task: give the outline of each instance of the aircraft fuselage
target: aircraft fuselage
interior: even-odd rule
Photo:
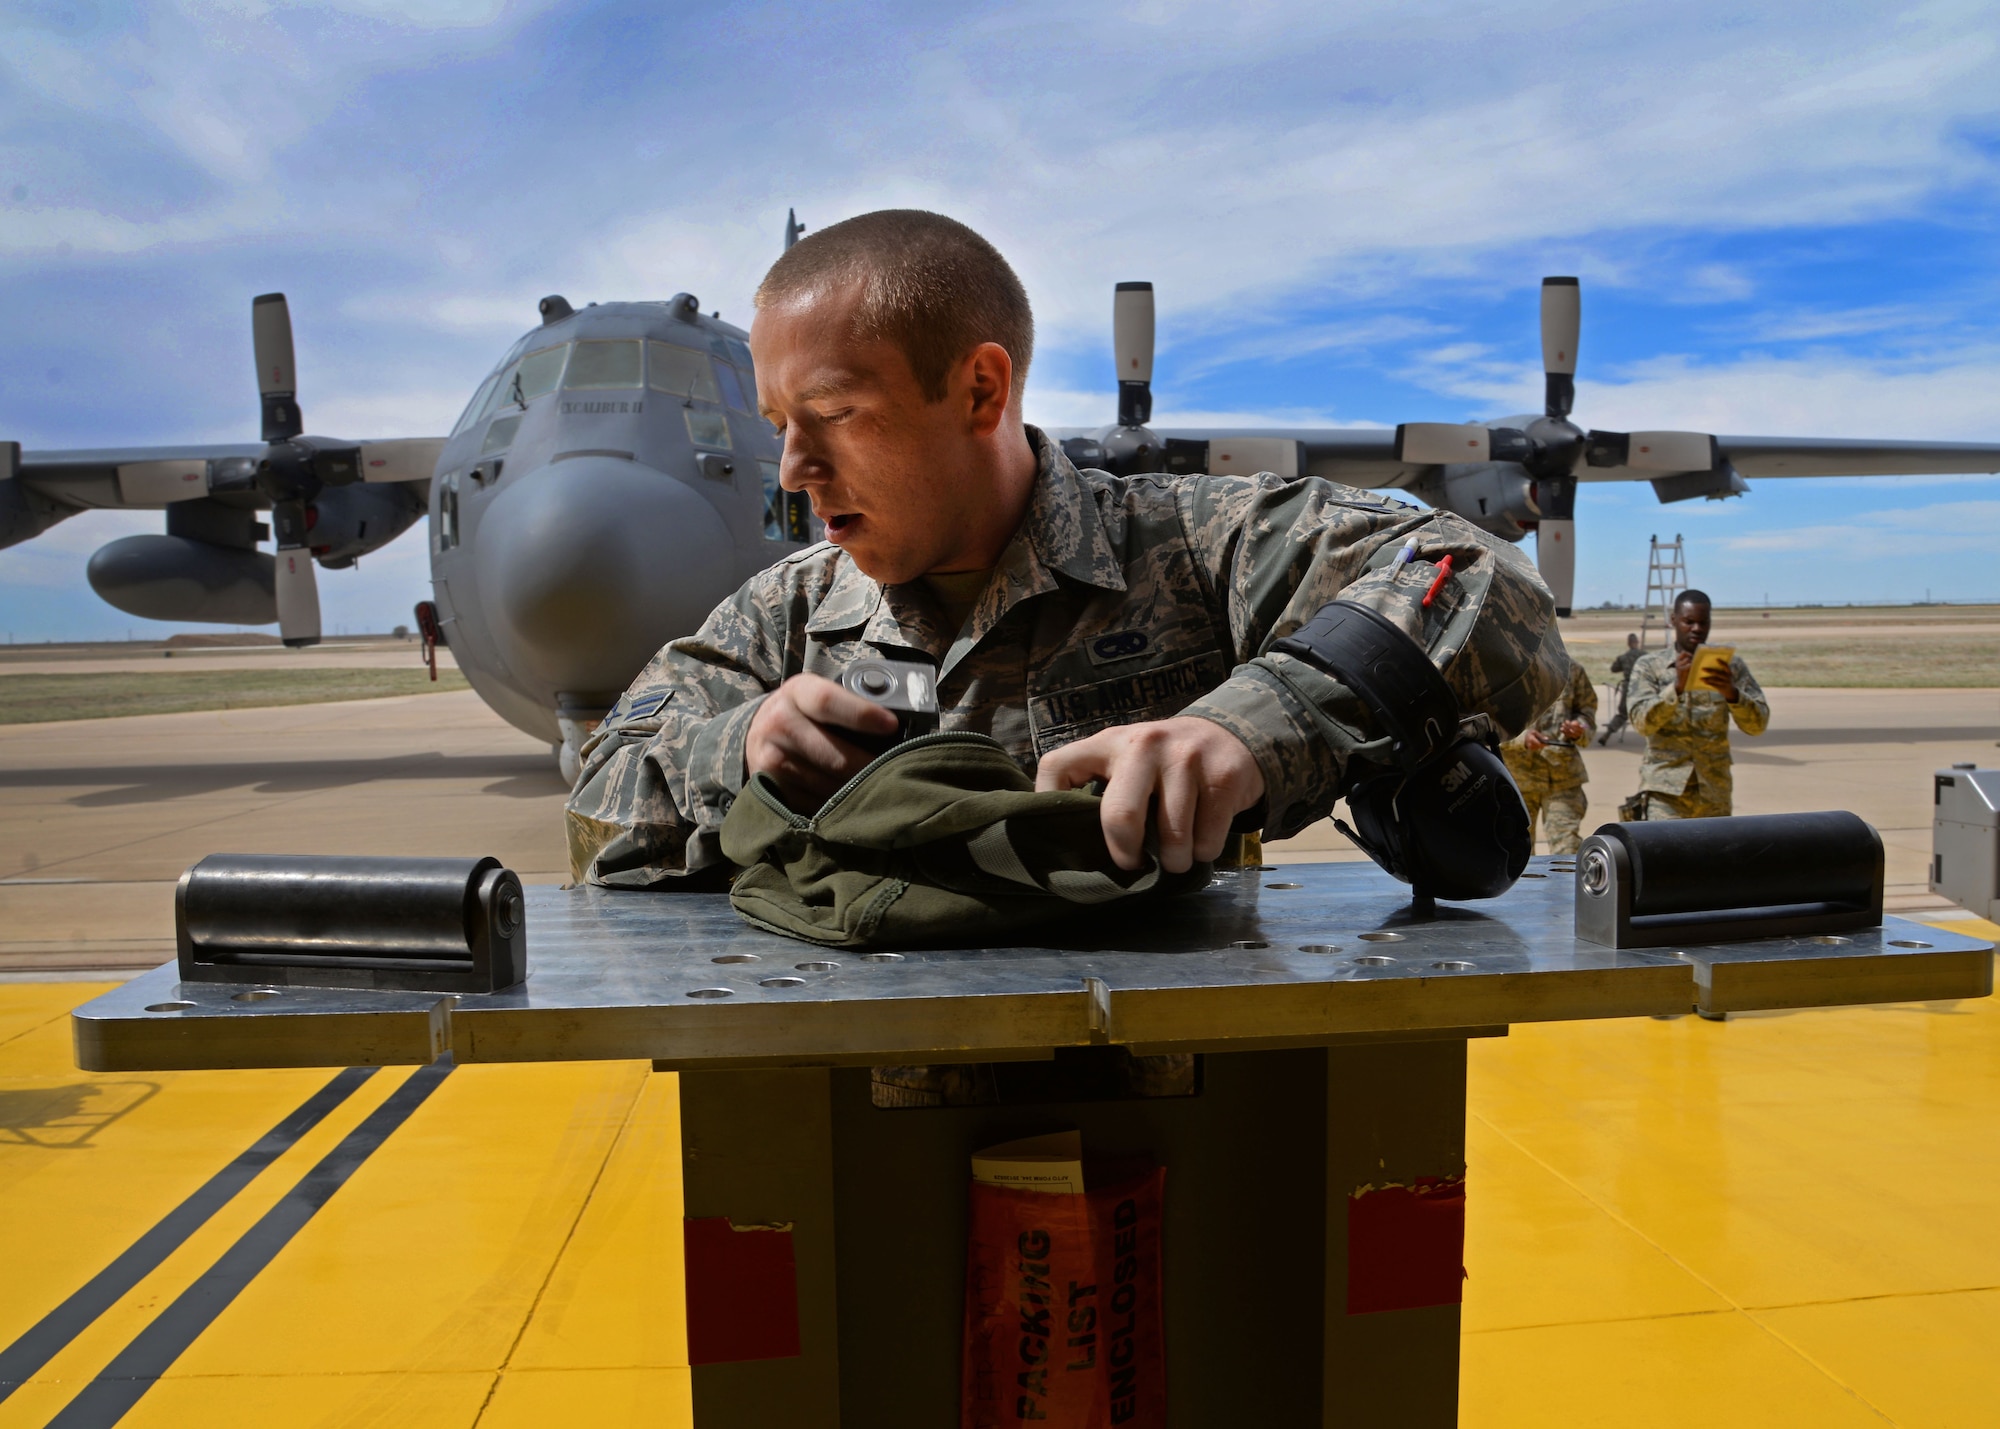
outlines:
[[[755,383],[744,331],[702,313],[690,295],[669,302],[607,303],[572,312],[557,298],[545,324],[520,339],[485,380],[443,449],[430,492],[429,531],[434,594],[444,638],[473,686],[489,705],[523,731],[563,747],[568,769],[577,742],[664,643],[697,630],[712,608],[755,572],[807,544],[812,534],[805,499],[778,489],[779,442],[755,409]]]

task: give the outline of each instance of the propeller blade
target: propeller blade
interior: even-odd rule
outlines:
[[[1554,597],[1557,615],[1564,617],[1570,616],[1574,596],[1575,574],[1575,521],[1571,519],[1545,519],[1538,523],[1536,530],[1536,561],[1538,570]]]
[[[1703,433],[1664,431],[1621,433],[1592,430],[1587,440],[1586,461],[1593,467],[1624,467],[1634,470],[1669,472],[1709,471],[1719,466],[1720,454],[1713,436]]]
[[[1397,460],[1411,464],[1434,465],[1483,462],[1492,459],[1492,430],[1479,424],[1407,423],[1396,428],[1395,455]]]
[[[360,445],[362,479],[369,483],[384,482],[429,481],[433,476],[446,439],[422,438],[366,443]]]
[[[1119,426],[1142,426],[1151,420],[1150,384],[1153,372],[1155,337],[1155,314],[1153,285],[1149,282],[1121,282],[1116,285],[1114,297],[1113,333],[1119,388]]]
[[[1545,413],[1552,419],[1566,419],[1573,406],[1578,343],[1580,332],[1580,287],[1576,277],[1544,277],[1541,296],[1541,332],[1545,378]]]
[[[282,642],[288,647],[301,647],[318,643],[321,635],[321,618],[314,563],[309,551],[302,547],[277,549],[275,568],[275,595]]]
[[[1573,603],[1575,576],[1575,507],[1578,485],[1576,478],[1565,476],[1537,480],[1531,490],[1531,503],[1540,514],[1536,529],[1536,562],[1545,584],[1551,589],[1558,615],[1568,617]]]
[[[289,440],[303,432],[302,420],[296,401],[296,372],[292,329],[287,301],[282,293],[272,293],[254,297],[252,310],[253,346],[263,410],[263,440],[269,443]]]

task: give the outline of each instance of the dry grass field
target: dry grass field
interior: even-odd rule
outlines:
[[[1766,687],[1853,688],[2000,688],[2000,606],[1913,606],[1909,607],[1819,607],[1796,609],[1722,609],[1715,613],[1712,642],[1734,646]],[[1585,611],[1563,623],[1564,641],[1600,684],[1610,679],[1609,662],[1624,646],[1625,633],[1639,630],[1639,613],[1630,611]]]
[[[435,683],[423,669],[320,668],[177,671],[170,667],[127,673],[40,673],[0,674],[0,724],[11,724],[331,702],[462,690],[469,687],[462,673],[441,668]]]
[[[435,684],[418,664],[412,643],[376,637],[289,652],[267,638],[181,637],[172,642],[59,647],[14,647],[0,651],[0,724],[331,702],[465,689],[467,684],[445,656]],[[1736,647],[1765,687],[1870,688],[2000,688],[2000,607],[1912,607],[1718,610],[1712,639]],[[1610,681],[1609,663],[1641,621],[1636,611],[1585,611],[1562,623],[1565,642],[1600,685]]]

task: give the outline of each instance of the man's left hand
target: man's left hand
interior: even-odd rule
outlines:
[[[1739,702],[1739,694],[1733,675],[1733,670],[1725,667],[1712,667],[1704,672],[1702,682],[1706,687],[1717,691],[1722,694],[1727,703],[1734,704]]]
[[[1222,726],[1197,716],[1176,718],[1115,727],[1057,749],[1040,759],[1037,777],[1038,791],[1078,788],[1100,778],[1107,782],[1100,813],[1106,843],[1116,864],[1129,871],[1143,868],[1149,808],[1154,812],[1159,861],[1170,873],[1183,873],[1197,860],[1212,860],[1222,853],[1233,819],[1265,796],[1265,780],[1247,746]]]

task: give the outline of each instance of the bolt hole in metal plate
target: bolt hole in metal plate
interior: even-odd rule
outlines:
[[[1371,932],[1364,932],[1358,935],[1361,940],[1371,942],[1399,942],[1404,940],[1404,935],[1397,933],[1385,931],[1375,931]]]
[[[1430,964],[1433,970],[1454,972],[1471,971],[1476,969],[1476,965],[1470,962],[1455,960],[1446,960]]]
[[[831,961],[810,961],[795,965],[798,972],[827,973],[837,970],[841,964]]]
[[[805,985],[805,979],[793,976],[776,976],[760,980],[759,985],[766,988],[780,989],[798,987]]]
[[[1831,935],[1816,935],[1807,940],[1817,945],[1834,946],[1851,944],[1852,940],[1846,937]]]
[[[905,961],[905,956],[898,953],[886,952],[862,953],[859,958],[864,962],[877,963],[893,963]]]
[[[276,998],[281,995],[278,990],[266,988],[245,990],[231,995],[231,1000],[238,1002],[257,1002]]]
[[[1357,957],[1352,961],[1358,965],[1376,967],[1394,966],[1398,960],[1392,956],[1379,955],[1365,955]]]
[[[1524,879],[1543,879],[1547,877],[1547,874],[1536,872],[1525,872],[1520,876]]]
[[[727,988],[709,987],[693,989],[687,992],[686,997],[700,999],[713,999],[726,998],[733,995],[732,990]]]
[[[1238,940],[1230,944],[1231,949],[1246,950],[1261,950],[1266,949],[1270,946],[1269,942],[1256,940]]]
[[[1893,947],[1913,949],[1928,949],[1934,946],[1930,943],[1916,940],[1897,939],[1888,941],[1888,945]]]
[[[1265,885],[1266,889],[1279,890],[1293,890],[1300,889],[1303,885],[1296,882],[1272,882]]]
[[[1328,943],[1313,943],[1315,944],[1300,945],[1298,951],[1311,954],[1338,954],[1341,950],[1340,945]]]
[[[158,1013],[175,1012],[193,1008],[196,1004],[190,1001],[166,1001],[145,1006],[145,1011]]]
[[[717,964],[738,964],[754,962],[760,960],[759,955],[748,953],[732,953],[712,957],[710,961]]]

